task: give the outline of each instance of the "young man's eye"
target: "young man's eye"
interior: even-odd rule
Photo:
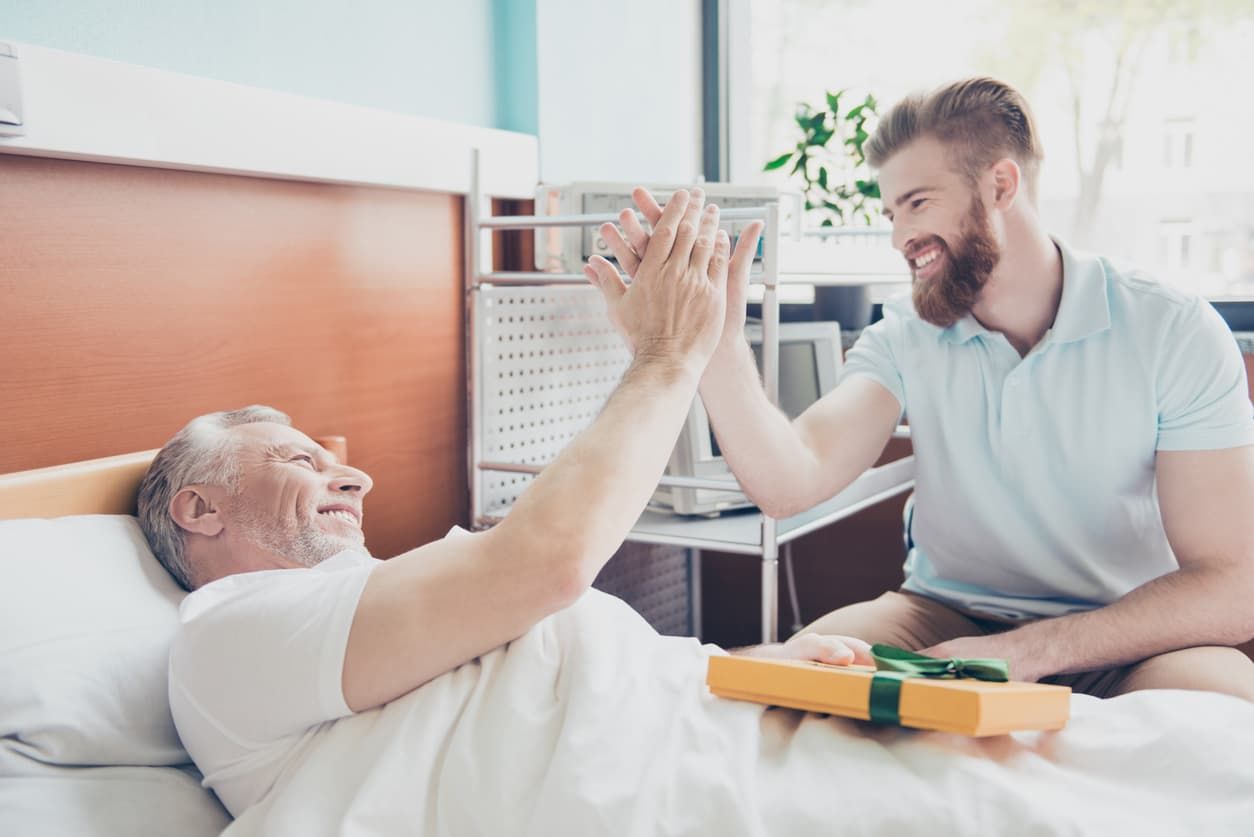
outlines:
[[[917,210],[925,203],[927,199],[923,198],[912,200],[911,205],[912,209]]]

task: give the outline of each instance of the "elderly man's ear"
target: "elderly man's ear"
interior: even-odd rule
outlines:
[[[170,514],[175,523],[187,531],[211,537],[217,535],[223,528],[218,505],[204,486],[187,486],[180,490],[172,499],[170,505]]]

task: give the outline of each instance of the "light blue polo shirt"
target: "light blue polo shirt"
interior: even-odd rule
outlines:
[[[1155,451],[1218,449],[1254,444],[1254,419],[1242,357],[1229,328],[1207,302],[1058,243],[1063,263],[1063,291],[1055,323],[1038,346],[1022,358],[1001,333],[987,330],[970,315],[944,330],[919,319],[906,296],[885,305],[885,318],[865,330],[848,354],[843,376],[868,375],[892,392],[909,418],[918,473],[904,588],[977,613],[1015,620],[1053,616],[1100,607],[1178,566],[1164,531],[1155,493]]]

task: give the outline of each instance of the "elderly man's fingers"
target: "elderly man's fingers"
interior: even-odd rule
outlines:
[[[682,223],[686,223],[692,226],[694,230],[699,231],[702,215],[701,215],[705,202],[705,195],[702,189],[695,187],[689,191],[690,199],[684,213]]]
[[[807,659],[834,665],[849,665],[855,660],[855,653],[837,637],[813,634],[803,638],[806,640],[804,649]]]
[[[628,243],[636,254],[641,254],[645,252],[649,241],[649,235],[641,223],[637,213],[630,209],[623,209],[619,214],[620,226]]]
[[[630,276],[634,276],[639,266],[640,261],[633,247],[613,224],[607,223],[599,227],[599,232],[614,255],[623,271]]]
[[[593,256],[584,267],[584,273],[589,279],[604,295],[608,303],[614,303],[626,293],[627,287],[615,267],[607,260],[599,256]]]
[[[717,233],[714,246],[714,251],[708,269],[708,278],[720,291],[724,289],[727,283],[730,246],[730,239],[728,233],[720,228]]]
[[[703,276],[707,275],[712,258],[714,254],[720,214],[717,206],[711,204],[705,208],[700,217],[696,243],[694,244],[691,261],[691,268]]]
[[[676,240],[680,223],[689,202],[689,196],[686,190],[677,190],[668,201],[655,227],[642,261],[642,270],[654,271],[659,270],[668,260]]]
[[[643,187],[636,187],[632,192],[633,200],[647,221],[652,225],[656,225],[662,214],[662,208],[657,202],[649,191]]]
[[[835,637],[853,652],[854,658],[853,663],[861,665],[875,665],[870,644],[860,639],[853,637],[840,635]]]

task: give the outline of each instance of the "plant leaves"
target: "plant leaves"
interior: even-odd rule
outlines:
[[[771,160],[765,164],[763,171],[770,171],[781,168],[791,159],[796,152],[790,151]]]
[[[867,181],[859,179],[855,181],[855,187],[860,194],[869,198],[880,199],[881,195],[878,182],[874,180]]]

